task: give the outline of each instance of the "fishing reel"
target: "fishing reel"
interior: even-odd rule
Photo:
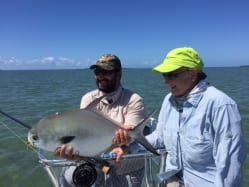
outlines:
[[[75,170],[72,177],[73,181],[73,182],[76,186],[77,187],[89,187],[96,181],[97,177],[97,172],[93,165],[89,163],[86,163],[79,165]]]

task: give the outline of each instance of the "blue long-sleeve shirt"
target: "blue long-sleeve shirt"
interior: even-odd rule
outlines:
[[[147,136],[148,141],[155,147],[165,147],[168,152],[166,160],[166,167],[164,172],[158,175],[158,179],[166,179],[175,174],[181,171],[183,175],[183,179],[185,187],[194,187],[198,186],[207,187],[233,187],[242,186],[242,167],[246,157],[245,143],[243,138],[241,117],[238,110],[237,105],[232,99],[222,92],[212,86],[208,86],[205,90],[193,96],[183,104],[183,109],[180,113],[176,106],[172,95],[168,94],[164,100],[159,114],[157,128],[153,133]]]

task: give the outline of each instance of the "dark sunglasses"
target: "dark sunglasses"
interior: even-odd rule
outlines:
[[[178,71],[170,73],[164,73],[162,74],[165,79],[171,80],[179,78],[181,74],[187,71],[189,71],[189,69],[185,68],[183,69],[182,69]]]
[[[94,69],[94,74],[97,76],[102,75],[103,76],[107,76],[111,74],[117,70],[108,70],[98,69]]]

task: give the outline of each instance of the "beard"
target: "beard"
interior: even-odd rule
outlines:
[[[106,79],[98,80],[97,78],[96,83],[96,84],[99,90],[105,93],[110,93],[115,91],[116,89],[117,80],[115,78],[113,79],[109,79],[111,80]]]

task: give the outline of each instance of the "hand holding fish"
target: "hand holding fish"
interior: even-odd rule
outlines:
[[[77,151],[74,152],[74,150],[72,146],[61,145],[63,146],[56,148],[55,153],[54,152],[55,156],[57,156],[70,160],[75,160],[79,158],[79,152]]]
[[[132,130],[134,127],[130,125],[126,125],[125,124],[124,129],[119,129],[115,131],[115,137],[114,135],[112,142],[113,140],[113,144],[118,145],[126,144],[130,142],[131,138],[128,133],[128,131]]]

